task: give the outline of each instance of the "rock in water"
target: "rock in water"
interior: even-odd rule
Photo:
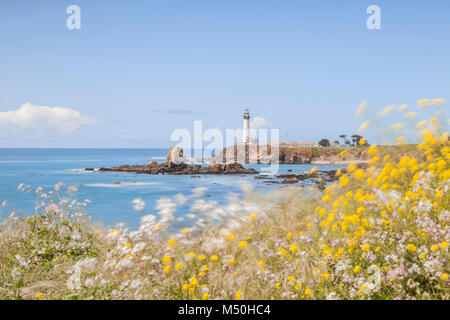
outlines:
[[[182,148],[177,146],[171,146],[168,153],[166,163],[167,166],[173,168],[171,167],[176,167],[182,165],[186,163],[186,159],[184,157]]]

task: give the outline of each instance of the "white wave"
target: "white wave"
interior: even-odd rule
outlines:
[[[120,183],[100,183],[86,184],[83,186],[88,187],[119,187],[136,186],[140,186],[157,185],[162,183],[160,182],[122,182]]]

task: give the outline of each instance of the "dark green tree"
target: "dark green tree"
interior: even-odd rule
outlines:
[[[352,141],[353,145],[354,146],[360,145],[359,144],[360,139],[364,138],[363,137],[359,135],[355,134],[351,136]]]
[[[342,134],[339,136],[343,141],[343,145],[351,146],[350,145],[350,141],[347,139],[347,135],[346,134]]]
[[[320,146],[325,147],[329,147],[330,145],[330,141],[327,139],[321,139],[318,143]]]

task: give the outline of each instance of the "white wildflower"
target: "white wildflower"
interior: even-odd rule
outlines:
[[[140,198],[136,198],[132,200],[133,205],[134,204],[133,208],[137,211],[141,211],[143,210],[145,206],[145,202]]]

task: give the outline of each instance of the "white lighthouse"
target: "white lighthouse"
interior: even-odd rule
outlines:
[[[249,144],[250,140],[250,117],[249,110],[247,109],[244,110],[244,114],[243,133],[243,143],[245,144]]]

